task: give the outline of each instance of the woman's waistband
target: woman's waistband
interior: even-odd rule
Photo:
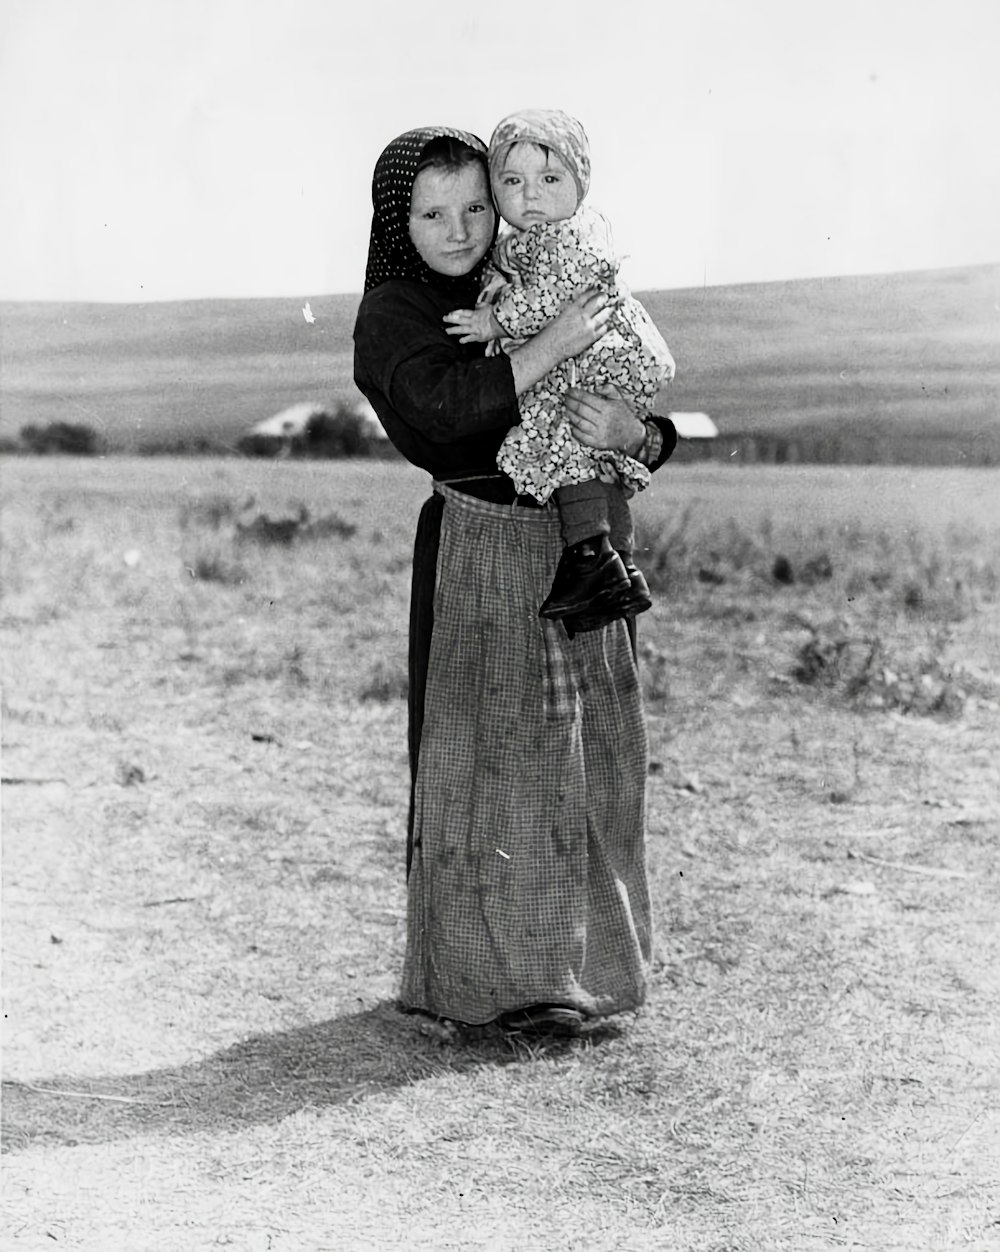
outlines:
[[[508,494],[507,502],[495,502],[463,489],[457,489],[453,482],[444,482],[435,480],[433,484],[434,492],[442,498],[450,509],[456,510],[465,515],[491,519],[498,522],[516,521],[520,525],[540,526],[544,529],[558,524],[558,516],[555,511],[532,499],[529,505],[524,497]]]
[[[542,509],[548,507],[529,495],[519,495],[510,479],[504,474],[494,474],[455,479],[441,479],[434,482],[435,490],[440,486],[487,503],[538,509]]]

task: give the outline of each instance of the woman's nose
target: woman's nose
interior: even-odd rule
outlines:
[[[464,214],[456,214],[451,217],[449,236],[451,240],[460,241],[468,237],[468,226]]]

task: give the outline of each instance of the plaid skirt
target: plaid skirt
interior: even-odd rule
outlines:
[[[541,1003],[564,1004],[594,1016],[634,1009],[643,1001],[652,938],[644,849],[646,737],[636,665],[628,631],[622,622],[569,639],[563,625],[538,618],[538,606],[548,592],[562,545],[555,511],[491,504],[436,484],[437,497],[425,505],[421,526],[440,530],[433,583],[421,571],[419,529],[411,620],[411,760],[413,775],[406,951],[401,990],[401,1006],[472,1024],[484,1023],[509,1010]],[[433,617],[425,675],[420,672],[420,619],[428,620]]]

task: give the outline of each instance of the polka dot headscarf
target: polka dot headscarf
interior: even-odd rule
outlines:
[[[483,261],[470,274],[454,278],[436,273],[427,266],[412,243],[409,232],[409,216],[412,191],[419,164],[429,143],[442,137],[455,139],[486,155],[486,145],[474,134],[447,127],[425,127],[408,131],[392,141],[381,154],[375,168],[372,185],[373,216],[365,281],[365,291],[391,280],[401,279],[421,282],[454,293],[457,307],[472,307],[478,298]]]
[[[511,147],[518,142],[529,142],[541,145],[555,152],[573,176],[578,190],[578,206],[584,199],[590,186],[590,159],[589,142],[581,122],[559,110],[527,109],[510,115],[501,121],[494,130],[489,147],[489,163],[491,180],[495,180]]]

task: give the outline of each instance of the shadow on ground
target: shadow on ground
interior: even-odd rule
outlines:
[[[447,1073],[463,1073],[489,1065],[502,1065],[574,1046],[574,1041],[528,1042],[487,1027],[442,1043],[421,1034],[418,1019],[402,1014],[388,1001],[361,1013],[276,1034],[253,1036],[206,1058],[182,1066],[105,1079],[59,1077],[27,1083],[10,1080],[3,1083],[2,1127],[3,1151],[10,1153],[38,1144],[74,1146],[146,1134],[186,1134],[204,1131],[230,1131],[256,1124],[277,1122],[303,1109],[342,1104]],[[618,1032],[613,1025],[604,1024],[589,1036],[593,1041]]]

